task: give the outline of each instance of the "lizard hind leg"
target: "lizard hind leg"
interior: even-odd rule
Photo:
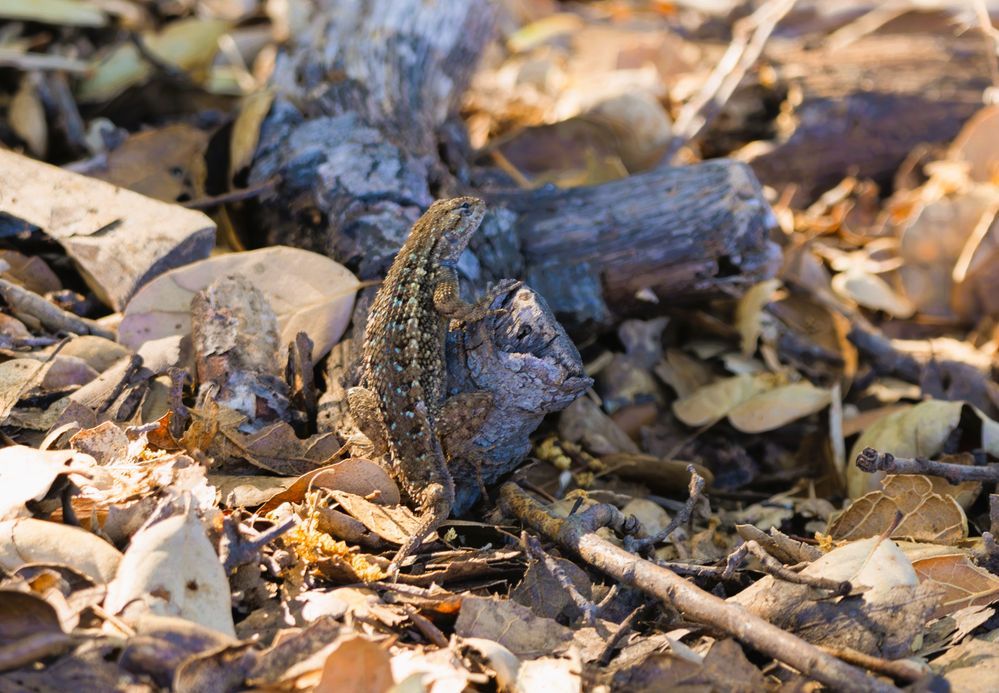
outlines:
[[[422,494],[421,505],[424,509],[424,513],[419,523],[407,541],[402,545],[393,558],[387,570],[390,575],[398,572],[399,567],[403,560],[415,552],[424,542],[429,535],[439,528],[442,523],[449,517],[454,495],[453,489],[448,489],[441,483],[432,483],[427,486]]]
[[[347,389],[347,399],[348,407],[357,427],[371,442],[373,449],[372,453],[376,458],[387,454],[387,443],[384,431],[384,424],[380,411],[377,395],[373,390],[360,386]]]
[[[450,465],[453,460],[460,459],[468,463],[474,468],[479,491],[483,498],[488,498],[482,471],[483,464],[490,462],[484,450],[473,443],[474,439],[482,428],[494,408],[494,395],[488,390],[477,390],[464,392],[453,395],[443,402],[438,419],[437,428],[440,439]]]

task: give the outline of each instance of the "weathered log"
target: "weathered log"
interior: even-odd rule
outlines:
[[[593,323],[604,324],[649,302],[672,304],[722,292],[737,293],[774,273],[781,251],[767,237],[775,222],[753,173],[743,164],[723,159],[686,167],[665,167],[593,187],[558,190],[517,191],[486,196],[517,214],[516,227],[525,264],[527,282],[546,298],[556,313],[571,328]]]
[[[782,139],[771,150],[750,160],[760,180],[769,185],[797,184],[796,201],[806,203],[850,173],[889,184],[900,163],[920,144],[949,142],[964,123],[983,104],[983,90],[991,85],[986,43],[977,32],[947,32],[936,34],[873,34],[845,46],[824,44],[803,50],[800,43],[773,43],[766,52],[777,68],[777,91],[788,92]]]

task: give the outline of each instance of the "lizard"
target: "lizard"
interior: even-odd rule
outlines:
[[[398,550],[387,571],[397,573],[399,564],[448,518],[455,498],[455,490],[441,438],[445,429],[457,429],[455,422],[463,416],[485,418],[492,397],[484,392],[465,392],[445,400],[445,338],[452,322],[470,324],[497,312],[489,307],[494,297],[520,284],[509,279],[484,299],[474,304],[460,298],[456,263],[485,215],[485,202],[470,196],[437,201],[417,220],[378,290],[369,313],[362,350],[360,384],[347,391],[348,406],[358,428],[370,439],[377,453],[387,453],[393,475],[422,514],[416,530]]]

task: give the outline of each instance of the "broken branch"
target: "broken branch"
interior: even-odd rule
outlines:
[[[670,603],[691,620],[713,627],[825,684],[835,690],[865,690],[896,693],[898,688],[869,676],[861,670],[838,660],[815,646],[734,605],[704,591],[673,573],[609,543],[594,532],[600,526],[611,526],[616,529],[634,529],[633,523],[614,507],[604,504],[594,506],[569,519],[555,517],[514,483],[506,483],[501,490],[501,498],[506,508],[523,522],[575,552],[588,563],[618,580]]]
[[[886,452],[880,453],[872,448],[865,448],[857,457],[856,464],[862,471],[870,473],[881,471],[891,474],[908,474],[937,476],[947,479],[952,485],[967,481],[999,481],[999,464],[988,464],[981,466],[974,466],[941,462],[920,458],[912,458],[896,457]]]

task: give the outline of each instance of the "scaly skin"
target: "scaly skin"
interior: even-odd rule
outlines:
[[[348,403],[357,424],[376,446],[388,453],[394,474],[407,495],[417,503],[422,513],[420,526],[394,557],[390,573],[448,518],[454,501],[454,485],[435,424],[444,404],[445,371],[444,343],[450,321],[474,322],[490,314],[487,301],[471,305],[460,298],[456,270],[457,261],[485,214],[485,204],[476,198],[463,197],[435,202],[414,226],[386,276],[369,313],[365,336],[361,384],[348,390]]]

